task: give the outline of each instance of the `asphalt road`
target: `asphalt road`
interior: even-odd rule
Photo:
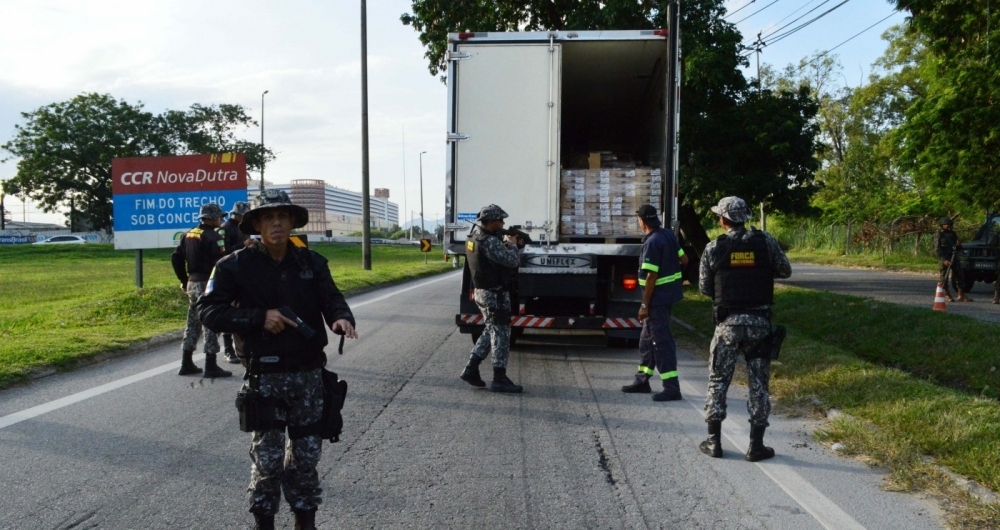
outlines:
[[[724,423],[725,459],[706,458],[696,447],[706,434],[702,413],[707,364],[687,352],[680,352],[680,370],[685,402],[653,403],[647,395],[623,395],[618,388],[631,379],[638,358],[634,350],[605,348],[601,336],[527,335],[512,354],[509,375],[527,389],[522,395],[499,395],[472,387],[457,379],[471,345],[470,336],[458,334],[453,323],[460,277],[451,274],[352,298],[362,339],[349,345],[341,358],[331,349],[331,367],[350,383],[344,439],[337,445],[325,444],[320,468],[325,498],[317,517],[320,528],[500,528],[913,529],[940,528],[936,507],[914,496],[882,491],[883,475],[853,460],[838,457],[812,440],[809,434],[816,424],[773,416],[767,439],[780,456],[756,465],[743,460],[748,431],[744,387],[730,390],[730,419]],[[249,435],[239,432],[233,402],[241,379],[206,380],[175,375],[180,349],[173,344],[0,392],[0,529],[247,528],[252,520],[244,504],[249,471]],[[279,515],[279,527],[292,527],[286,505]]]
[[[793,274],[789,279],[778,281],[781,283],[805,288],[863,297],[905,305],[930,309],[933,305],[937,282],[937,275],[878,271],[867,269],[792,263]],[[1000,305],[992,305],[993,284],[976,283],[974,289],[967,295],[974,301],[970,303],[946,303],[948,312],[962,315],[993,323],[1000,323]]]

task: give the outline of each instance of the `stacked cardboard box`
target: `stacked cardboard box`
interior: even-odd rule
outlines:
[[[641,205],[652,204],[658,208],[663,191],[663,179],[659,169],[643,168],[628,169],[608,169],[566,170],[562,172],[560,202],[561,225],[560,233],[567,236],[616,237],[642,237],[635,218],[635,212]]]

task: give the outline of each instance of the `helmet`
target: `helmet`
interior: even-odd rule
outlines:
[[[219,205],[215,203],[208,203],[201,206],[199,214],[199,219],[219,219],[225,217],[226,215]]]
[[[504,219],[508,217],[508,214],[500,207],[494,204],[490,204],[490,205],[483,207],[480,211],[477,217],[477,221],[482,222],[486,222]]]
[[[725,218],[735,223],[744,223],[751,219],[751,211],[743,199],[734,196],[724,198],[719,201],[718,205],[711,207],[711,211],[717,215]]]
[[[256,235],[260,233],[253,226],[253,222],[264,210],[278,208],[284,208],[290,211],[295,217],[295,223],[293,228],[300,228],[304,226],[308,223],[308,210],[301,206],[293,204],[286,191],[280,190],[268,189],[263,192],[254,198],[252,207],[248,212],[244,214],[243,218],[239,225],[240,231],[247,235]]]
[[[950,217],[944,216],[946,217],[941,217],[938,222],[939,227],[940,226],[947,225],[953,225],[953,221]]]

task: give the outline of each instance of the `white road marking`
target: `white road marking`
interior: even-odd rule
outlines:
[[[859,523],[795,471],[779,454],[772,459],[754,464],[823,526],[829,530],[867,530]],[[733,421],[723,422],[723,434],[730,443],[738,448],[748,443],[750,431]],[[703,405],[705,396],[690,382],[680,381],[686,402],[704,415]],[[693,400],[700,397],[700,404]]]
[[[120,379],[21,411],[0,417],[0,430],[10,426],[65,407],[167,372],[179,369],[181,361],[176,361],[144,371],[137,374]],[[355,304],[351,304],[353,309],[384,300],[400,294],[442,281],[454,278],[461,273],[451,273],[435,279],[404,288],[396,290],[381,296]],[[204,353],[193,356],[194,360],[199,361],[204,359]]]

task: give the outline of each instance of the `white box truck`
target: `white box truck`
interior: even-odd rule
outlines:
[[[508,212],[507,226],[517,225],[534,240],[524,249],[512,294],[512,341],[531,328],[603,330],[612,344],[638,338],[641,326],[636,317],[643,292],[637,283],[642,234],[635,224],[635,210],[644,202],[658,207],[665,226],[677,228],[676,138],[679,110],[677,3],[672,3],[668,30],[454,33],[449,35],[448,136],[445,252],[462,256],[477,213],[484,205],[497,204]],[[483,330],[483,318],[473,300],[471,278],[466,264],[455,325],[476,340]]]

